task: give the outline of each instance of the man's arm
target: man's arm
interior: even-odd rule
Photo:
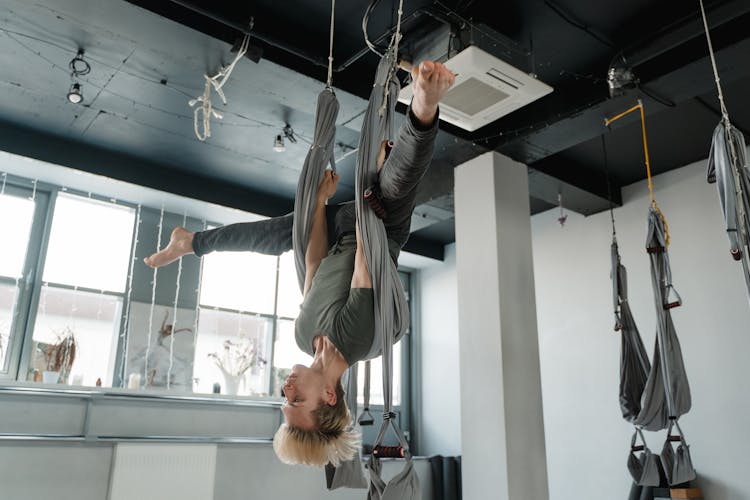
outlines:
[[[311,287],[314,276],[323,258],[327,255],[328,247],[328,237],[326,217],[326,203],[328,199],[335,194],[339,176],[331,171],[327,169],[319,187],[317,201],[312,221],[308,243],[305,256],[305,265],[306,269],[303,296],[305,296]]]

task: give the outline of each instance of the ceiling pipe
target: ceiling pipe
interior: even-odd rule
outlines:
[[[327,60],[325,59],[308,53],[302,49],[292,47],[269,36],[261,34],[257,31],[253,30],[253,19],[246,25],[240,24],[225,17],[217,14],[186,0],[170,0],[171,2],[219,23],[236,30],[244,34],[260,40],[272,46],[294,55],[318,66],[327,67]]]
[[[704,35],[704,29],[699,11],[696,11],[666,26],[646,39],[638,41],[619,51],[613,58],[613,62],[619,58],[625,61],[629,67],[635,67],[659,56],[677,47],[694,38]],[[750,12],[750,3],[746,0],[728,0],[715,2],[706,9],[710,20],[711,28],[716,28],[740,16]]]
[[[243,25],[206,9],[188,0],[170,0],[171,2],[242,33],[262,41],[267,44],[300,58],[319,67],[328,68],[328,62],[327,57],[316,56],[296,47],[291,46],[268,35],[263,34],[253,29],[253,22]],[[417,18],[426,15],[446,24],[453,24],[442,13],[436,12],[431,7],[424,7],[415,11],[402,20],[402,24],[408,23]],[[334,67],[333,71],[337,73],[343,71],[369,53],[370,49],[366,45],[347,59],[340,65]],[[382,42],[395,33],[396,28],[392,26],[374,40],[375,45]]]

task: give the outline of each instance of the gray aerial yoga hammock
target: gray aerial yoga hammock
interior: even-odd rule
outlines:
[[[615,316],[615,330],[621,332],[620,387],[620,405],[624,419],[633,423],[641,411],[641,400],[651,366],[643,343],[629,305],[627,294],[627,272],[625,266],[621,262],[616,238],[613,236],[611,247],[613,293]]]
[[[311,226],[317,200],[317,192],[325,170],[328,164],[332,162],[332,157],[335,134],[335,124],[339,109],[339,103],[331,87],[329,85],[318,95],[313,142],[306,156],[298,182],[294,207],[293,234],[293,245],[296,269],[300,290],[304,291],[305,273],[305,258]]]
[[[620,402],[623,418],[636,426],[628,459],[628,467],[635,482],[641,486],[657,486],[659,482],[658,467],[660,463],[671,486],[696,478],[687,444],[678,425],[679,436],[672,436],[671,432],[680,417],[691,409],[691,396],[680,345],[670,311],[683,303],[673,286],[668,251],[669,237],[665,219],[655,200],[646,140],[644,105],[639,102],[637,106],[604,123],[608,124],[635,110],[640,110],[644,145],[644,151],[651,202],[649,209],[646,249],[649,254],[651,277],[656,315],[656,338],[653,358],[650,364],[628,302],[626,270],[621,261],[614,232],[614,217],[611,253],[614,310],[616,323],[615,330],[621,330]],[[643,437],[642,430],[658,431],[669,428],[661,457],[650,452]],[[676,454],[671,446],[671,441],[681,441]],[[636,435],[640,436],[643,444],[636,446]],[[639,459],[635,456],[635,451],[643,451]]]
[[[420,498],[421,493],[408,444],[396,421],[392,405],[392,352],[393,344],[403,336],[409,325],[409,313],[404,291],[395,264],[390,257],[385,227],[364,198],[364,193],[377,179],[377,166],[376,161],[382,142],[391,138],[393,116],[400,87],[396,74],[397,68],[397,44],[401,33],[397,30],[389,48],[379,63],[364,120],[361,135],[355,183],[357,218],[369,271],[372,279],[375,301],[375,335],[368,359],[382,353],[384,410],[382,424],[373,446],[375,451],[371,455],[368,465],[370,472],[369,500],[407,500]],[[400,444],[406,462],[403,469],[387,483],[382,479],[380,457],[376,451],[382,443],[389,427],[393,429]]]
[[[392,404],[392,347],[407,331],[409,324],[409,313],[404,291],[395,265],[390,256],[386,231],[383,223],[364,198],[364,192],[376,182],[378,174],[376,161],[382,142],[391,138],[396,104],[400,87],[396,74],[402,5],[400,1],[396,32],[376,71],[375,80],[361,130],[355,182],[355,199],[357,218],[374,292],[375,324],[373,343],[365,359],[370,359],[382,354],[384,411],[382,425],[374,444],[375,450],[380,446],[389,427],[393,429],[401,445],[406,463],[403,470],[388,483],[381,479],[380,459],[377,453],[372,453],[368,466],[370,470],[370,485],[368,498],[375,500],[416,499],[421,495],[408,444],[395,419]],[[303,290],[305,274],[305,256],[318,188],[325,169],[331,158],[338,104],[331,87],[331,56],[329,56],[328,87],[319,95],[314,140],[306,159],[298,182],[293,225],[293,245],[299,285]]]
[[[704,27],[718,93],[722,117],[714,131],[708,160],[707,179],[709,183],[716,182],[727,234],[730,242],[730,253],[735,260],[741,261],[747,290],[750,297],[750,198],[750,179],[746,159],[746,149],[743,134],[732,126],[724,100],[707,21],[702,0],[700,4]]]
[[[317,201],[317,191],[328,164],[335,170],[333,155],[333,148],[335,136],[335,125],[339,109],[339,103],[332,88],[333,31],[335,0],[332,0],[331,15],[329,64],[326,88],[318,95],[313,142],[306,156],[298,182],[294,208],[292,236],[295,264],[300,291],[304,291],[306,269],[305,258],[313,217]],[[367,484],[363,472],[360,458],[358,454],[350,460],[335,467],[329,463],[325,468],[327,489],[335,489],[340,487],[357,488],[366,488]],[[347,402],[352,414],[356,415],[357,389],[357,372],[356,365],[349,368],[345,374],[347,394]],[[354,419],[351,425],[356,425]]]

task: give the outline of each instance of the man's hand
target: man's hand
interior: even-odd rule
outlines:
[[[440,62],[424,61],[418,65],[412,68],[413,90],[413,98],[411,106],[412,112],[422,125],[428,126],[434,121],[439,101],[443,98],[447,91],[455,81],[455,75]]]
[[[318,202],[324,203],[336,193],[337,185],[340,176],[331,170],[326,170],[318,190]]]

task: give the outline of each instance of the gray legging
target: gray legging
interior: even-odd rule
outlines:
[[[400,130],[391,153],[380,172],[379,185],[384,206],[387,213],[384,223],[388,237],[401,247],[405,244],[409,236],[411,217],[415,206],[416,186],[424,175],[432,157],[437,127],[437,120],[429,127],[420,127],[409,112]],[[194,252],[198,257],[214,251],[250,251],[272,255],[279,255],[292,249],[292,235],[293,213],[282,216],[249,223],[239,223],[195,233],[193,241]],[[327,228],[335,228],[328,232],[329,249],[342,235],[355,232],[356,215],[354,201],[326,207]]]

